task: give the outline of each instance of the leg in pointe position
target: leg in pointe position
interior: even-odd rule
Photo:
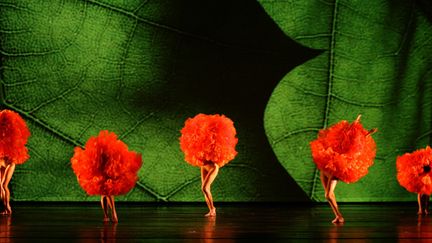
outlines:
[[[214,207],[213,200],[211,192],[211,185],[218,174],[219,168],[220,167],[216,164],[212,163],[209,163],[201,167],[202,188],[203,193],[208,207],[209,209],[209,213],[204,216],[216,216],[216,208]]]
[[[328,176],[321,172],[321,181],[323,185],[325,192],[325,197],[326,199],[329,203],[335,215],[335,219],[331,222],[336,223],[343,223],[344,219],[338,208],[334,192],[334,190],[337,184],[338,180],[331,176]]]

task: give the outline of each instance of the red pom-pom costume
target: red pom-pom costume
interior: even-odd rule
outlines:
[[[16,164],[22,164],[29,158],[28,151],[26,147],[26,144],[30,134],[25,122],[18,113],[10,110],[2,110],[0,113],[0,168],[3,168],[0,171],[0,197],[4,205],[4,210],[0,214],[11,214],[12,210],[10,206],[10,192],[8,186],[14,172]]]
[[[185,155],[185,160],[192,165],[201,167],[201,173],[202,189],[205,199],[210,211],[206,216],[216,216],[216,210],[214,206],[210,188],[212,183],[218,174],[219,168],[223,166],[233,159],[237,154],[235,147],[238,141],[236,137],[236,131],[233,122],[228,118],[223,115],[213,115],[199,114],[194,117],[186,120],[185,125],[181,131],[180,146]]]
[[[371,131],[365,130],[359,120],[357,120],[350,124],[348,121],[344,120],[332,126],[319,132],[318,138],[310,143],[312,152],[313,159],[319,170],[333,176],[342,181],[349,183],[355,182],[357,181],[368,173],[368,169],[373,163],[376,153],[376,145],[372,136],[368,136]]]
[[[429,206],[429,199],[432,192],[432,149],[428,146],[424,149],[420,149],[415,151],[411,153],[407,153],[401,156],[398,156],[396,161],[397,173],[397,179],[400,185],[410,192],[417,193],[418,195],[418,214],[429,214],[428,210]]]
[[[325,192],[325,197],[329,202],[336,217],[332,222],[335,223],[343,223],[344,219],[338,208],[334,192],[336,185],[339,180],[349,183],[355,182],[368,173],[368,169],[373,163],[376,153],[376,145],[371,135],[377,130],[365,130],[360,122],[360,114],[351,125],[348,121],[344,120],[326,129],[321,130],[318,135],[318,138],[310,143],[313,160],[321,172],[321,179]]]
[[[213,115],[199,114],[194,117],[186,120],[184,128],[181,131],[180,144],[181,148],[185,155],[185,160],[192,165],[197,166],[202,166],[206,162],[212,162],[218,164],[220,168],[233,159],[237,154],[235,147],[238,141],[236,137],[236,131],[232,121],[223,115]]]
[[[411,153],[407,153],[401,156],[398,156],[396,161],[397,171],[397,179],[401,186],[410,192],[430,195],[432,192],[432,149],[428,146],[424,149],[420,149],[415,151]]]
[[[0,113],[0,158],[4,159],[8,162],[16,164],[23,164],[29,157],[27,148],[25,146],[30,135],[29,129],[27,127],[25,121],[21,118],[19,114],[13,111],[9,110],[2,110]]]
[[[105,130],[100,132],[97,137],[91,137],[87,142],[84,149],[76,146],[74,155],[71,160],[73,170],[77,176],[78,181],[81,187],[90,195],[102,195],[103,197],[113,198],[112,196],[125,194],[133,188],[138,178],[137,173],[142,164],[141,154],[136,153],[132,151],[128,151],[127,145],[118,139],[114,133]],[[117,222],[116,215],[112,221]],[[104,208],[104,202],[102,204]]]
[[[132,151],[128,151],[127,145],[118,139],[114,133],[105,130],[100,132],[98,136],[90,138],[85,145],[85,149],[78,147],[75,148],[75,153],[71,160],[73,170],[77,176],[78,181],[82,188],[90,195],[118,195],[125,194],[133,188],[138,178],[137,173],[142,164],[141,154],[136,153]]]

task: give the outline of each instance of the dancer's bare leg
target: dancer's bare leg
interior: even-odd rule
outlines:
[[[336,200],[334,192],[334,190],[337,184],[338,180],[334,179],[330,179],[329,182],[330,183],[327,197],[329,201],[329,203],[333,205],[332,207],[336,216],[336,218],[331,222],[336,223],[344,223],[344,219],[342,215],[339,210]]]
[[[429,197],[431,196],[424,194],[418,193],[418,198],[417,196],[418,202],[418,208],[419,206],[418,213],[416,213],[420,215],[424,214],[426,215],[428,214],[429,202]]]
[[[112,196],[108,196],[108,206],[110,207],[111,211],[111,221],[115,223],[119,222],[118,221],[118,219],[115,207],[114,196],[110,195]]]
[[[325,197],[329,203],[336,217],[332,222],[335,223],[343,223],[344,219],[338,208],[334,192],[334,190],[337,184],[337,180],[331,177],[326,175],[325,175],[322,171],[320,176],[325,192]]]
[[[101,205],[104,213],[104,217],[103,222],[109,222],[108,209],[108,201],[107,196],[103,195],[101,197]]]
[[[0,197],[2,204],[4,203],[5,197],[5,190],[3,186],[3,182],[5,179],[5,167],[1,167],[0,165]],[[3,213],[6,207],[6,205],[3,205],[1,210],[0,214],[4,214]]]
[[[6,162],[4,158],[0,158],[0,199],[1,199],[3,203],[3,201],[5,197],[5,190],[3,186],[3,184],[5,180],[5,171],[7,166]]]
[[[418,194],[417,198],[418,204],[418,210],[417,214],[420,215],[421,215],[423,210],[422,208],[422,204],[421,195],[423,194],[419,193]]]
[[[207,204],[209,209],[209,213],[204,216],[216,216],[216,208],[214,207],[213,200],[211,192],[211,185],[218,174],[219,168],[218,164],[210,163],[203,166],[201,168],[208,172],[206,173],[208,174],[202,173],[202,177],[205,177],[202,181],[202,190]]]
[[[208,198],[204,192],[203,187],[204,189],[204,184],[206,177],[207,179],[208,172],[205,166],[201,166],[201,178],[202,186],[201,188],[203,192],[206,203],[209,208],[210,208],[210,202]]]
[[[5,173],[3,172],[5,172],[5,168],[4,167],[0,167],[0,198],[2,201],[3,202],[4,197],[5,199],[5,191],[3,187],[3,182],[5,178],[4,177]]]
[[[13,175],[15,169],[15,165],[16,164],[12,163],[8,165],[7,165],[5,170],[3,174],[2,172],[2,186],[4,190],[4,194],[3,201],[5,208],[5,210],[0,214],[4,214],[8,215],[12,213],[12,210],[10,204],[10,191],[8,187],[10,181]]]

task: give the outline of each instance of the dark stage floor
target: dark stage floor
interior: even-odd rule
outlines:
[[[20,242],[24,241],[61,242],[134,242],[146,240],[151,241],[199,241],[228,240],[241,241],[257,240],[264,241],[268,239],[284,241],[331,241],[339,239],[349,240],[368,239],[374,241],[393,240],[432,239],[432,216],[420,217],[416,215],[416,202],[410,204],[349,204],[341,205],[341,210],[345,217],[346,223],[340,226],[335,226],[330,222],[333,218],[330,207],[325,204],[300,206],[287,204],[267,205],[231,204],[227,205],[219,204],[217,218],[213,220],[203,216],[206,211],[206,206],[190,205],[177,205],[163,206],[118,204],[119,223],[115,225],[102,223],[102,212],[96,203],[92,205],[55,205],[43,206],[39,204],[33,206],[27,205],[14,205],[14,214],[10,217],[0,216],[0,242]]]

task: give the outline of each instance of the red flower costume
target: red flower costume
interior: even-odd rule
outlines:
[[[216,115],[197,114],[195,117],[187,119],[184,127],[181,131],[180,143],[181,149],[185,155],[185,160],[190,164],[194,166],[203,166],[205,162],[212,162],[218,164],[220,168],[233,159],[237,154],[235,147],[238,141],[236,137],[236,131],[232,121],[223,115],[214,114]]]
[[[133,188],[138,178],[137,173],[142,164],[141,154],[129,151],[127,145],[118,139],[114,133],[105,130],[100,132],[97,137],[91,137],[87,142],[84,149],[76,146],[74,155],[71,159],[72,167],[77,177],[80,186],[90,195],[103,195],[112,196],[125,194]]]
[[[319,132],[318,138],[310,143],[312,152],[313,159],[319,170],[338,179],[347,183],[355,182],[368,173],[368,169],[373,163],[376,153],[376,145],[372,136],[368,136],[370,132],[363,128],[362,124],[357,120],[350,124],[348,121],[344,120],[332,126]]]
[[[29,157],[27,148],[25,146],[30,135],[29,129],[27,127],[25,121],[21,118],[19,114],[13,111],[9,110],[2,110],[0,113],[0,158],[4,158],[8,162],[19,164],[23,164]]]
[[[432,163],[432,149],[428,146],[424,149],[420,149],[415,151],[411,153],[407,153],[401,156],[398,156],[396,161],[397,171],[397,179],[401,186],[410,192],[423,194],[430,195],[432,192],[432,173],[431,169]]]
[[[211,191],[211,185],[217,176],[220,168],[233,159],[237,154],[235,147],[238,141],[236,137],[236,132],[232,120],[222,115],[215,114],[215,115],[198,114],[194,117],[186,120],[185,125],[181,131],[180,146],[185,155],[185,160],[190,164],[194,166],[199,166],[201,171],[201,186],[209,211],[205,216],[212,217],[216,216],[216,209],[213,203],[213,197]]]

